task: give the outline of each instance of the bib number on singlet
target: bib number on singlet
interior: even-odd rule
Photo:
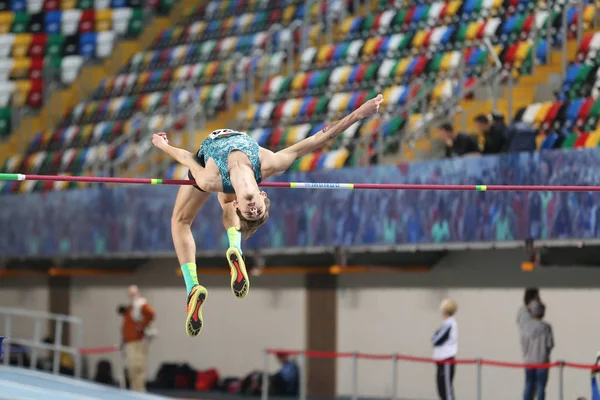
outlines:
[[[217,139],[232,136],[246,134],[243,132],[241,132],[229,129],[220,129],[222,130],[217,130],[210,133],[208,137],[212,139]]]

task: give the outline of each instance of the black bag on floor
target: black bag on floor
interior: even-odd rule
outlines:
[[[163,363],[160,367],[158,372],[157,372],[155,380],[148,384],[148,388],[157,389],[175,389],[175,379],[178,369],[179,368],[177,364]]]

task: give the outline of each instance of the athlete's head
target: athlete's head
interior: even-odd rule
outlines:
[[[240,220],[240,230],[244,238],[246,239],[252,235],[261,226],[267,221],[269,213],[270,201],[264,191],[260,191],[253,194],[249,193],[243,196],[239,197],[234,201],[234,205],[236,208],[236,212]]]

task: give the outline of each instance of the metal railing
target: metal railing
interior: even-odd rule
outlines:
[[[52,352],[52,373],[58,374],[60,370],[60,353],[67,353],[73,356],[74,364],[74,372],[76,377],[80,377],[82,364],[81,355],[79,351],[83,344],[83,321],[79,318],[65,315],[11,308],[0,307],[0,318],[2,318],[4,323],[3,336],[6,338],[2,341],[3,349],[3,361],[5,365],[9,365],[11,357],[11,345],[23,346],[30,349],[31,358],[29,368],[36,369],[40,355],[40,351],[44,350]],[[34,321],[34,330],[32,339],[19,338],[13,337],[13,323],[15,318],[25,318]],[[74,340],[75,346],[62,345],[63,331],[66,327],[71,329],[75,336]],[[49,322],[54,323],[53,343],[45,343],[42,337],[45,330]]]
[[[436,360],[429,358],[395,354],[369,354],[357,352],[337,352],[298,350],[282,350],[266,349],[264,353],[264,364],[262,374],[261,400],[269,400],[269,382],[271,366],[271,355],[282,355],[296,357],[298,368],[299,392],[297,397],[301,400],[306,400],[308,396],[308,382],[307,378],[308,358],[319,359],[348,359],[352,362],[350,370],[352,386],[349,395],[352,400],[358,400],[361,396],[359,392],[359,360],[371,360],[391,363],[390,373],[392,393],[388,398],[395,400],[399,399],[398,392],[402,382],[399,378],[398,367],[399,363],[441,364],[470,365],[475,367],[475,400],[483,400],[483,385],[482,372],[485,367],[490,367],[516,369],[558,369],[558,377],[556,391],[558,400],[565,400],[564,371],[568,368],[589,372],[598,370],[598,366],[593,364],[584,364],[565,361],[557,361],[539,364],[516,363],[478,358],[466,359]]]

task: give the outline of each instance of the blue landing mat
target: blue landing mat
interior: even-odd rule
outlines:
[[[20,368],[0,366],[0,400],[106,400],[164,400],[173,398],[139,393],[104,386],[87,381]]]

